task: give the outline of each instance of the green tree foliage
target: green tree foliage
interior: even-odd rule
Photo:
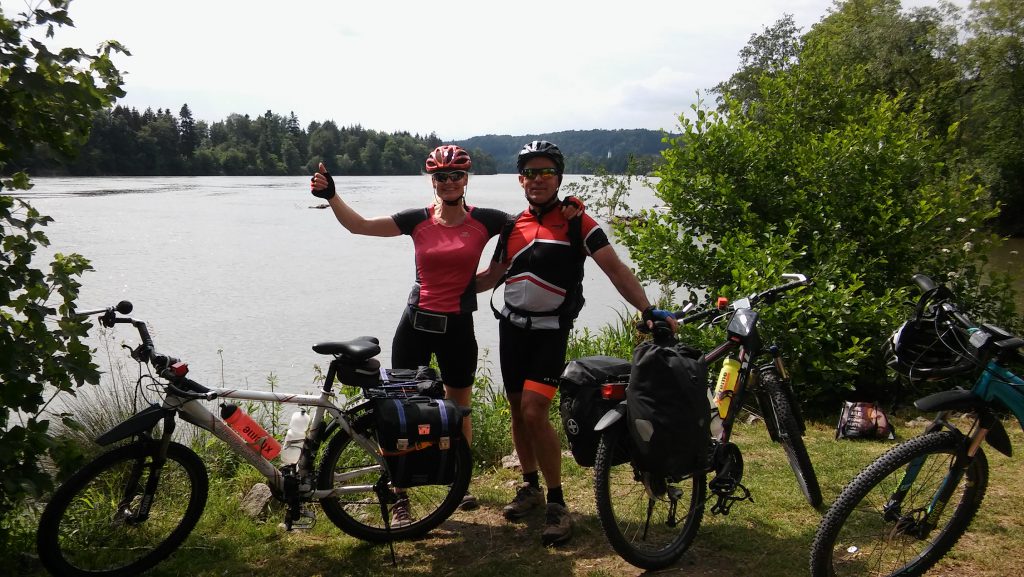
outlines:
[[[785,71],[795,62],[802,47],[802,38],[799,34],[801,29],[796,27],[792,15],[786,14],[771,27],[766,28],[762,34],[753,34],[744,48],[739,53],[741,68],[728,79],[718,84],[713,91],[721,95],[726,94],[748,106],[760,99],[758,88],[758,80],[763,74],[772,77]],[[719,99],[720,106],[724,106],[724,100]]]
[[[616,228],[644,278],[702,289],[705,301],[719,295],[738,297],[776,284],[783,272],[802,272],[816,280],[816,288],[763,310],[764,327],[794,361],[800,397],[829,412],[838,399],[852,394],[884,398],[889,394],[879,348],[882,339],[905,318],[906,287],[913,272],[924,272],[954,285],[963,295],[992,292],[981,285],[979,249],[994,239],[981,232],[984,221],[993,215],[982,187],[961,170],[957,158],[948,156],[949,137],[933,135],[933,121],[922,105],[912,105],[903,98],[859,90],[866,68],[853,66],[837,72],[826,57],[805,52],[791,70],[758,79],[760,99],[753,103],[724,98],[724,112],[695,106],[695,119],[680,118],[684,133],[672,141],[658,174],[657,196],[665,202],[667,211],[646,210],[641,220]],[[979,298],[975,303],[990,305],[984,313],[1013,314],[997,299]],[[691,333],[690,338],[698,340],[707,336]]]
[[[35,173],[80,176],[123,175],[148,176],[199,175],[300,175],[314,171],[321,160],[338,175],[413,175],[422,173],[424,160],[430,151],[443,143],[436,135],[420,136],[406,132],[386,133],[369,130],[357,125],[341,128],[332,121],[311,123],[304,131],[294,113],[285,118],[269,110],[254,119],[247,115],[233,114],[211,125],[196,120],[186,103],[175,117],[169,109],[148,109],[141,114],[137,110],[119,106],[94,111],[90,131],[76,158],[53,155],[47,146],[38,145],[19,152],[20,164]],[[473,171],[478,174],[496,174],[496,162],[483,149],[470,149],[474,160]]]
[[[1024,235],[1024,6],[1017,0],[972,1],[967,26],[970,35],[964,47],[964,59],[973,82],[969,95],[970,113],[966,122],[966,145],[993,197],[1004,205],[999,220],[1002,230],[1015,235]]]
[[[49,433],[49,417],[38,416],[46,404],[45,397],[60,391],[72,392],[82,384],[98,382],[98,371],[87,346],[81,341],[90,325],[74,316],[79,284],[76,279],[91,267],[81,255],[56,255],[45,273],[32,261],[37,249],[49,243],[41,228],[52,220],[25,203],[0,194],[0,268],[0,393],[0,552],[7,549],[11,507],[28,495],[37,494],[51,483],[40,462],[44,456],[59,457],[60,447]],[[67,0],[50,0],[47,8],[40,7],[11,19],[0,11],[0,149],[0,174],[11,174],[0,181],[0,189],[25,190],[32,185],[19,163],[35,145],[42,145],[56,157],[69,158],[88,137],[93,111],[109,106],[121,94],[122,78],[110,59],[111,52],[124,50],[114,42],[102,45],[95,55],[68,48],[53,53],[44,43],[28,40],[30,32],[42,30],[52,38],[54,26],[74,26],[67,12]],[[74,425],[69,416],[63,415],[66,424]]]
[[[902,11],[900,0],[849,0],[837,2],[829,14],[802,37],[788,15],[750,41],[740,54],[742,66],[730,79],[718,85],[715,90],[748,104],[761,98],[760,77],[770,77],[804,59],[813,57],[819,66],[837,76],[855,67],[864,69],[857,82],[847,88],[869,94],[882,93],[901,100],[905,112],[920,105],[927,114],[926,126],[934,137],[943,139],[948,155],[962,157],[964,165],[977,170],[1001,210],[996,222],[1001,233],[1024,235],[1024,90],[1024,13],[1018,0],[973,1],[966,12],[948,3]],[[944,138],[953,129],[955,138]],[[718,110],[725,111],[724,99]]]

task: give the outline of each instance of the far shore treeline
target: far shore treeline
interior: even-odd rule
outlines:
[[[422,173],[424,159],[430,150],[446,142],[434,133],[423,135],[400,132],[386,133],[355,126],[339,127],[334,121],[312,122],[303,128],[293,112],[286,117],[269,111],[257,117],[235,113],[212,124],[194,118],[187,103],[175,115],[170,109],[144,110],[119,106],[95,112],[87,143],[72,159],[54,153],[40,144],[13,165],[35,176],[267,176],[308,174],[323,160],[332,172],[344,175],[413,175]],[[572,131],[528,136],[495,135],[480,136],[457,142],[472,152],[474,174],[514,173],[516,153],[525,142],[539,138],[555,141],[566,151],[568,173],[625,172],[632,157],[643,167],[651,167],[664,148],[663,133],[649,129]]]

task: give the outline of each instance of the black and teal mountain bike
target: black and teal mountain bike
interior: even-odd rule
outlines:
[[[897,330],[889,340],[886,351],[890,366],[912,381],[975,374],[971,389],[956,388],[924,397],[914,403],[919,410],[938,414],[923,434],[896,445],[859,473],[844,489],[820,522],[810,552],[811,577],[874,576],[919,576],[929,569],[957,543],[979,510],[987,488],[989,471],[982,442],[1010,457],[1012,444],[999,416],[1009,410],[1024,428],[1024,380],[1008,367],[1023,360],[1020,351],[1024,340],[992,324],[976,324],[958,309],[952,292],[923,275],[913,277],[922,291],[914,317]],[[948,416],[968,412],[971,425],[964,433]]]

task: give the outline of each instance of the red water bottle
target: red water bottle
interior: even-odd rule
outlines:
[[[221,415],[225,422],[240,435],[251,448],[262,453],[265,458],[272,459],[280,453],[281,449],[280,443],[266,432],[261,426],[240,408],[233,404],[221,404]]]

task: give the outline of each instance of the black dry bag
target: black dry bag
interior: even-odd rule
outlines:
[[[706,467],[710,439],[707,391],[707,367],[699,351],[672,341],[647,341],[635,347],[629,385],[626,390],[627,408],[627,426],[634,449],[634,461],[643,471],[671,477],[691,474]]]
[[[462,412],[451,400],[425,397],[404,398],[374,398],[377,423],[377,435],[381,450],[387,463],[393,485],[399,487],[410,487],[426,485],[443,485],[453,483],[456,471],[456,445],[462,442]]]

